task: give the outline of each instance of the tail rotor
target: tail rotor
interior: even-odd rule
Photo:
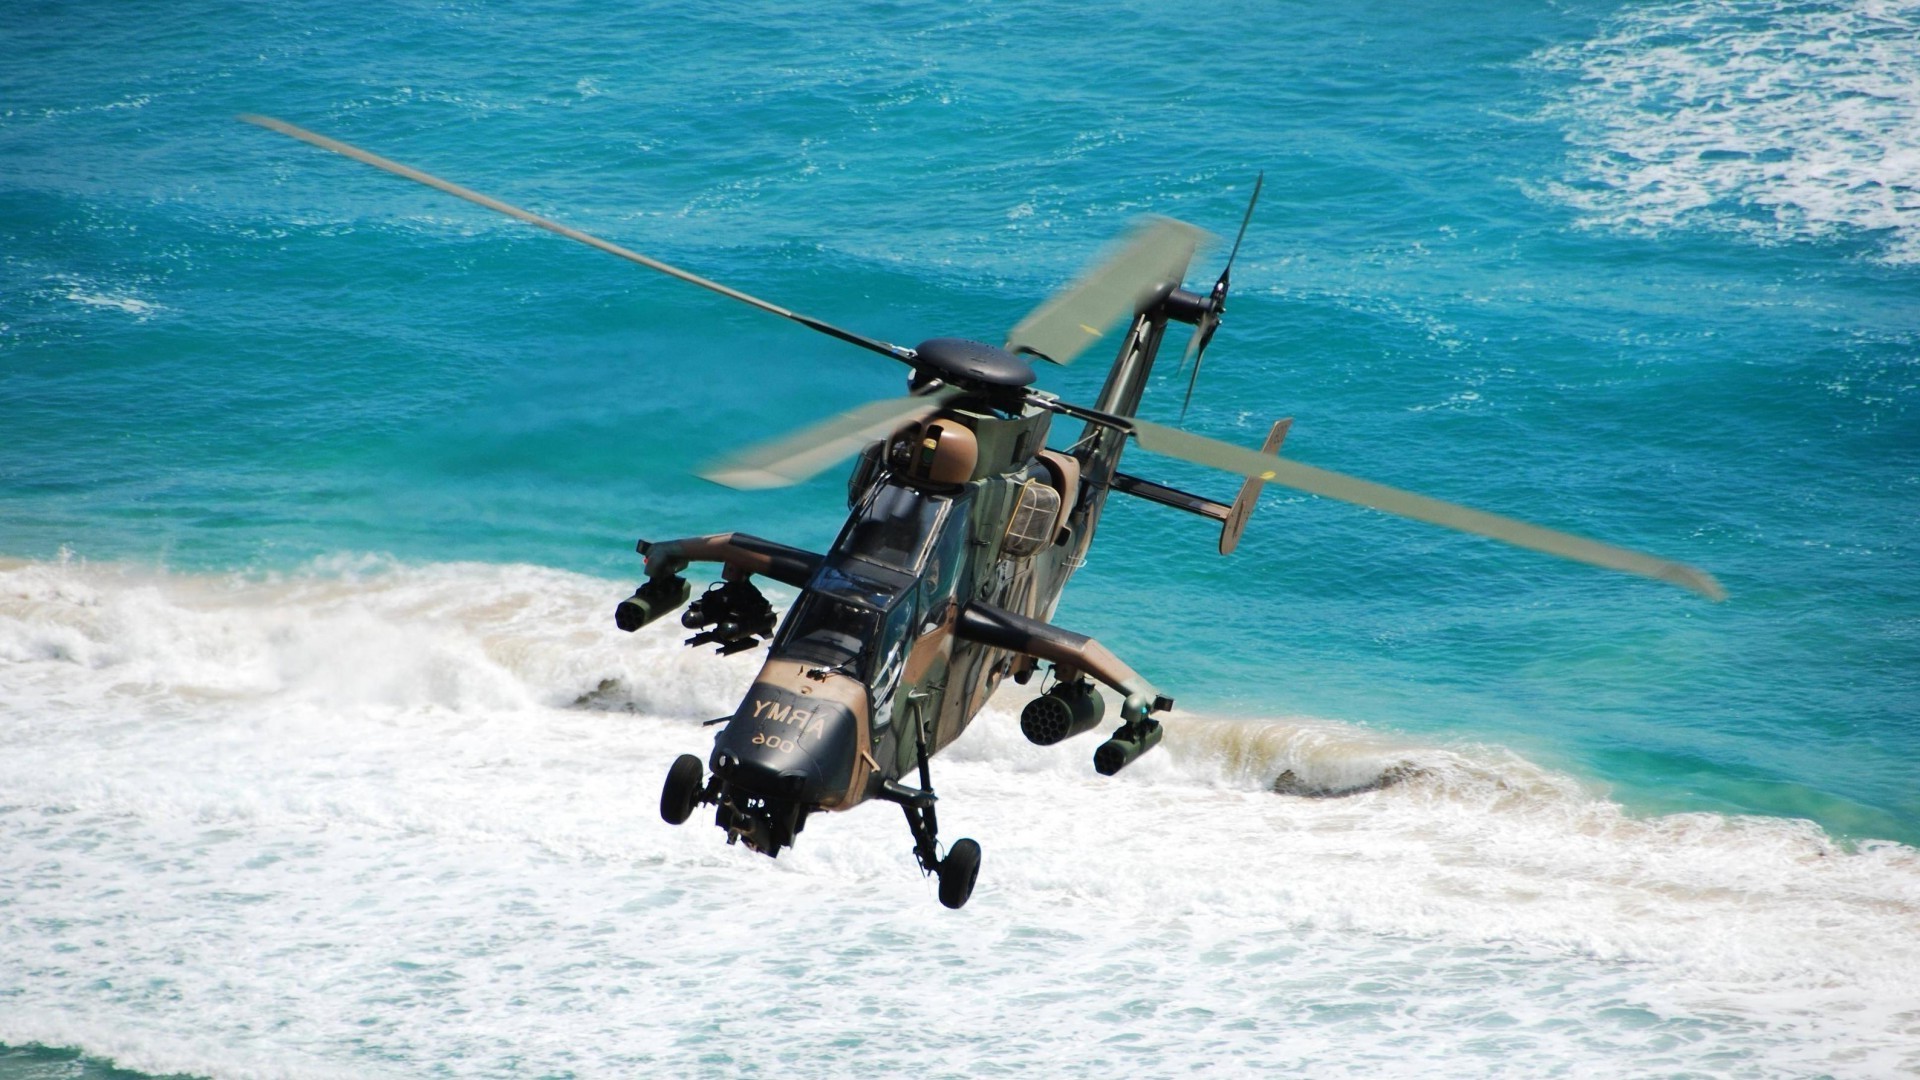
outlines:
[[[1226,263],[1209,296],[1206,311],[1200,316],[1178,370],[1184,370],[1189,359],[1193,365],[1181,413],[1182,421],[1188,411],[1205,351],[1219,325],[1230,286],[1231,267],[1248,227],[1264,182],[1264,171],[1258,175],[1240,227]]]

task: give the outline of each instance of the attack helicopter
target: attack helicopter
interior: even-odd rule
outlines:
[[[1205,293],[1183,287],[1191,260],[1210,234],[1169,218],[1148,219],[1080,277],[1014,325],[1002,345],[939,336],[909,347],[871,338],[777,305],[380,156],[267,116],[243,115],[245,120],[472,202],[807,327],[906,366],[907,393],[862,406],[700,469],[707,480],[746,490],[791,486],[851,457],[847,522],[829,549],[816,553],[736,531],[637,544],[647,578],[614,612],[617,628],[631,632],[681,609],[689,646],[714,645],[722,656],[767,646],[769,655],[736,711],[707,723],[720,726],[707,759],[684,753],[671,765],[659,800],[663,819],[678,826],[706,805],[728,840],[772,857],[793,844],[811,815],[880,800],[902,807],[922,874],[937,878],[940,903],[958,909],[969,900],[980,868],[981,846],[964,838],[941,850],[929,760],[961,735],[1005,679],[1025,685],[1046,665],[1051,685],[1023,709],[1020,729],[1034,743],[1049,747],[1096,729],[1106,714],[1100,684],[1120,698],[1119,724],[1093,752],[1094,770],[1111,777],[1159,744],[1172,699],[1099,642],[1050,622],[1067,581],[1084,565],[1106,501],[1116,491],[1198,516],[1219,526],[1219,554],[1232,554],[1268,482],[1603,567],[1670,582],[1717,601],[1726,594],[1711,576],[1690,566],[1284,459],[1278,455],[1291,420],[1277,420],[1257,451],[1144,420],[1138,410],[1170,324],[1193,327],[1181,365],[1192,364],[1187,397],[1226,309],[1232,266],[1259,198],[1257,181],[1222,271]],[[1223,503],[1120,471],[1129,440],[1143,450],[1223,470],[1244,478],[1234,501]],[[1119,348],[1098,398],[1088,407],[1037,389],[1033,360],[1064,365],[1124,322]],[[782,618],[752,582],[756,575],[799,591]],[[718,564],[721,575],[697,598],[684,574],[695,563]],[[1055,421],[1081,425],[1055,449]]]

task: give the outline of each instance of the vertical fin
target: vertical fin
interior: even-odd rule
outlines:
[[[1249,477],[1244,482],[1223,524],[1219,544],[1219,551],[1224,557],[1235,550],[1245,527],[1257,503],[1265,482],[1259,478]],[[1290,417],[1275,421],[1260,452],[1277,456],[1292,422]]]

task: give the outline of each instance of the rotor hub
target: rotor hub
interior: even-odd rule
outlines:
[[[1030,363],[1023,358],[1000,348],[980,342],[958,338],[934,338],[921,343],[915,350],[914,367],[925,376],[939,379],[949,385],[994,396],[1024,389],[1035,381],[1035,373]]]

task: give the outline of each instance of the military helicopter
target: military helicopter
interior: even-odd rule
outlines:
[[[1187,398],[1226,308],[1232,265],[1259,197],[1257,181],[1225,267],[1205,294],[1183,288],[1190,261],[1207,233],[1164,217],[1139,225],[1111,254],[1015,324],[1002,346],[942,336],[908,347],[871,338],[779,306],[393,161],[266,116],[240,118],[503,213],[889,358],[908,368],[908,393],[857,408],[700,469],[704,478],[743,490],[793,485],[853,456],[847,491],[849,519],[828,551],[815,553],[739,532],[638,543],[647,580],[614,611],[618,629],[632,632],[682,608],[689,646],[713,644],[723,656],[769,644],[768,658],[736,711],[707,723],[720,726],[707,760],[685,753],[670,766],[660,800],[662,818],[676,826],[707,805],[729,841],[777,858],[818,810],[843,811],[876,798],[903,808],[921,872],[937,879],[940,903],[959,909],[971,896],[980,866],[981,846],[966,838],[941,851],[929,761],[961,734],[1006,678],[1025,685],[1047,664],[1052,684],[1022,711],[1021,730],[1035,744],[1055,745],[1100,726],[1106,706],[1095,682],[1120,696],[1120,724],[1092,755],[1095,771],[1112,776],[1160,743],[1171,699],[1099,642],[1050,623],[1067,581],[1085,563],[1106,499],[1116,491],[1216,522],[1221,555],[1233,552],[1267,482],[1670,583],[1719,601],[1726,594],[1711,576],[1690,566],[1283,459],[1278,454],[1291,420],[1276,421],[1259,451],[1142,420],[1137,414],[1169,323],[1194,327],[1181,365],[1192,363]],[[1124,320],[1126,329],[1102,390],[1091,407],[1036,389],[1032,359],[1064,365]],[[1243,476],[1237,497],[1228,505],[1120,471],[1128,440],[1147,450]],[[756,575],[799,590],[782,619],[751,581]],[[684,573],[695,562],[720,564],[720,579],[695,599]],[[1049,443],[1055,419],[1082,424],[1059,450]]]

